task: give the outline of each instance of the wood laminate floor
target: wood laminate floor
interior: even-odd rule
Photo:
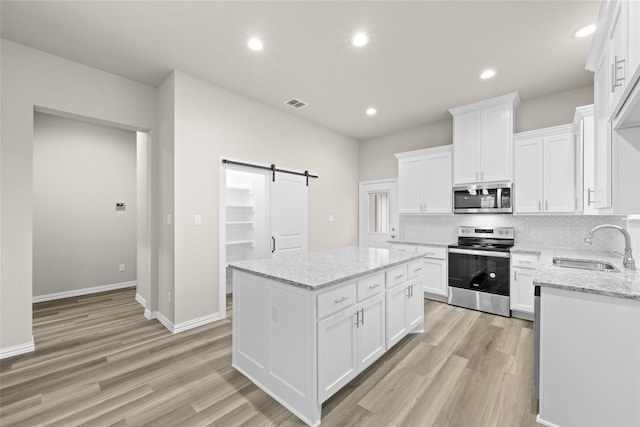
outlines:
[[[104,426],[148,425],[159,426],[294,426],[304,424],[231,367],[231,318],[172,336],[159,322],[143,318],[143,310],[134,300],[135,290],[128,289],[87,296],[34,304],[34,324],[35,352],[0,361],[0,426],[75,425]],[[535,402],[532,398],[532,323],[522,320],[495,316],[427,300],[425,304],[425,333],[407,337],[342,390],[322,405],[322,426],[536,426]]]

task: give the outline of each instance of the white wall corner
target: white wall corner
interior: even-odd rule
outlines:
[[[93,287],[61,292],[37,296],[33,296],[32,301],[34,303],[66,298],[91,294],[126,288],[134,287],[137,285],[136,281],[125,282],[112,284]]]
[[[150,311],[150,310],[145,308],[144,315],[144,317],[150,320],[153,320],[158,318],[158,312],[156,311]]]
[[[146,301],[140,294],[136,293],[135,298],[135,299],[142,307],[146,309]],[[146,310],[145,311],[146,313]]]
[[[153,312],[159,322],[165,326],[172,334],[176,334],[182,332],[220,320],[225,318],[219,314],[221,313],[216,313],[176,324],[172,322],[159,312]],[[145,318],[147,314],[147,311],[145,311]]]
[[[159,312],[154,312],[157,320],[164,326],[173,334],[175,334],[175,328],[173,323],[161,313]],[[146,316],[146,312],[145,310],[145,314]]]
[[[29,342],[13,346],[1,349],[0,350],[0,359],[16,356],[22,354],[31,352],[35,350],[35,345],[34,340],[32,335],[31,341]]]
[[[177,333],[181,332],[211,323],[222,319],[223,317],[220,316],[220,313],[215,313],[213,314],[194,319],[174,325],[174,332],[172,333]]]

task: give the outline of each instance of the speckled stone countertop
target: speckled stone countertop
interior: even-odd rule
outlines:
[[[421,246],[433,246],[446,247],[455,242],[449,241],[410,241],[404,240],[406,241],[398,240],[392,240],[394,241],[389,241],[390,243],[395,244],[401,244]]]
[[[424,254],[407,252],[395,253],[387,249],[351,247],[333,249],[264,259],[233,262],[229,264],[231,268],[307,289],[315,290],[336,284],[417,259],[422,258]]]
[[[540,248],[515,246],[513,252],[540,252],[539,264],[534,282],[535,285],[595,294],[620,298],[640,300],[640,270],[632,271],[624,271],[622,264],[622,256],[612,252],[551,248]],[[598,260],[610,262],[617,268],[619,272],[605,272],[553,266],[553,257],[568,258],[586,260]]]

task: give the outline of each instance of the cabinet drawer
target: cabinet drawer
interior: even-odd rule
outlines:
[[[332,289],[317,296],[317,302],[318,318],[321,318],[355,304],[356,302],[356,283],[354,282],[349,284]]]
[[[391,288],[407,281],[407,274],[408,270],[407,268],[407,264],[403,264],[403,265],[396,267],[386,271],[386,287]]]
[[[418,276],[423,274],[424,272],[424,263],[423,259],[419,259],[413,261],[408,264],[408,278],[410,279]]]
[[[446,259],[448,249],[445,247],[439,247],[417,246],[417,253],[423,253],[425,257],[429,258],[440,259]]]
[[[385,290],[385,272],[381,272],[362,279],[357,282],[358,301],[362,301],[367,298],[371,296],[375,295]]]
[[[392,253],[417,252],[416,251],[416,247],[412,245],[411,245],[392,243],[390,247]]]
[[[512,267],[531,268],[537,268],[539,260],[539,255],[535,253],[515,253],[511,255]]]

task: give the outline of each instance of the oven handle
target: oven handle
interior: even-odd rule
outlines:
[[[456,253],[461,254],[476,255],[492,257],[503,258],[510,258],[510,254],[507,252],[500,252],[488,251],[476,250],[464,249],[450,248],[448,253]]]

